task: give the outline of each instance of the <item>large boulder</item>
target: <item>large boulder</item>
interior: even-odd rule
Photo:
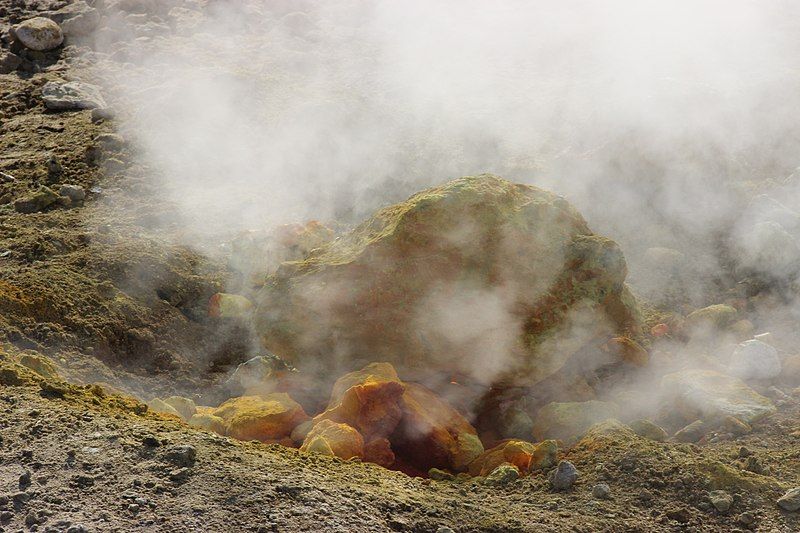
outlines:
[[[485,383],[531,385],[555,373],[576,352],[620,336],[640,339],[641,329],[636,303],[624,283],[628,269],[618,244],[592,233],[582,216],[562,197],[531,186],[514,184],[491,174],[461,178],[414,195],[406,201],[381,210],[348,233],[312,251],[304,260],[283,263],[263,288],[254,320],[264,345],[299,367],[351,370],[376,359],[391,362],[408,380],[437,373],[460,374]]]
[[[702,419],[708,421],[719,421],[731,416],[749,424],[775,412],[776,408],[769,399],[757,393],[737,378],[709,370],[692,369],[680,371],[664,376],[661,383],[662,389],[668,400],[672,401],[686,420]]]
[[[344,459],[350,459],[354,457],[364,458],[364,440],[357,430],[346,424],[334,422],[330,420],[322,420],[311,429],[300,448],[301,451],[319,453]]]

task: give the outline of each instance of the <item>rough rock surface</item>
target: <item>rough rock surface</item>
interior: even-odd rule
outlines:
[[[323,420],[313,426],[299,450],[311,452],[347,459],[355,457],[364,458],[364,440],[357,430],[346,424],[338,423],[327,420]]]
[[[106,103],[98,87],[87,83],[73,81],[61,83],[57,82],[48,82],[42,89],[42,98],[47,108],[52,110],[59,111],[101,108],[106,108]]]
[[[547,470],[554,466],[558,449],[555,441],[547,441],[537,444],[519,440],[511,439],[487,450],[470,463],[469,468],[470,475],[477,476],[486,476],[499,466],[505,463],[513,465],[524,475],[537,470]]]
[[[459,372],[487,382],[536,382],[556,372],[572,354],[591,341],[602,343],[615,336],[636,336],[641,332],[636,303],[624,284],[627,272],[625,260],[617,244],[590,231],[582,216],[561,197],[534,187],[515,184],[491,174],[461,178],[414,195],[406,201],[380,210],[353,231],[315,250],[305,260],[284,263],[262,291],[255,324],[265,346],[302,368],[306,362],[329,360],[332,353],[341,354],[349,368],[377,359],[392,362],[405,377],[415,371],[430,375],[433,371]],[[447,319],[455,312],[484,317],[453,335]],[[502,358],[502,370],[478,365],[489,349]],[[589,331],[578,341],[566,322],[582,318]]]
[[[64,39],[63,33],[59,25],[51,19],[43,17],[35,17],[21,23],[14,28],[14,32],[16,39],[29,49],[42,52],[51,50],[61,45]]]
[[[772,379],[781,374],[781,361],[775,348],[766,343],[756,339],[751,339],[738,345],[734,351],[729,362],[728,373],[745,380],[752,379]]]
[[[233,437],[243,440],[258,440],[264,442],[277,442],[288,438],[294,428],[308,418],[302,407],[294,401],[285,393],[273,393],[263,397],[255,396],[246,396],[229,399],[220,406],[212,413],[226,422],[227,434]]]
[[[662,388],[670,397],[676,401],[688,419],[693,420],[693,414],[707,420],[720,420],[729,415],[749,424],[776,411],[771,401],[757,393],[739,379],[709,370],[687,370],[666,375],[662,380]]]

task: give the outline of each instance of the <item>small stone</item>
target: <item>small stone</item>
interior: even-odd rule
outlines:
[[[520,473],[516,466],[508,463],[505,463],[498,466],[486,477],[484,482],[489,485],[502,486],[511,483],[519,478]]]
[[[29,471],[25,471],[19,478],[19,486],[22,490],[23,489],[27,487],[31,484],[31,472]]]
[[[592,489],[592,494],[594,498],[599,499],[608,499],[610,496],[610,488],[608,484],[604,483],[597,483]]]
[[[46,187],[42,186],[30,196],[14,201],[14,208],[18,213],[28,214],[42,211],[57,201],[59,197],[54,191]]]
[[[66,533],[88,533],[88,529],[82,524],[75,524],[71,526],[66,530]]]
[[[737,522],[742,525],[746,527],[752,525],[755,521],[755,516],[750,512],[742,512],[737,518]]]
[[[706,431],[704,422],[700,420],[696,420],[675,433],[674,438],[677,442],[688,443],[694,443],[699,441],[704,436]]]
[[[429,478],[436,481],[451,481],[455,479],[455,476],[449,472],[436,468],[431,468],[428,473]]]
[[[190,474],[190,468],[184,467],[174,470],[170,471],[168,476],[170,480],[177,483],[182,482],[186,480]]]
[[[23,59],[17,55],[9,52],[0,51],[0,74],[8,74],[13,72],[19,68],[23,64]]]
[[[654,441],[661,442],[665,441],[668,436],[667,432],[662,428],[651,421],[646,419],[640,419],[632,422],[629,426],[637,435]]]
[[[0,522],[4,523],[9,521],[14,517],[14,513],[10,511],[2,511],[4,512],[0,512]]]
[[[550,472],[548,476],[548,480],[553,490],[558,491],[564,491],[569,490],[580,475],[574,465],[568,461],[562,460],[555,469]]]
[[[800,510],[800,487],[796,487],[787,491],[782,497],[777,500],[777,505],[782,509],[789,512],[795,512]]]
[[[196,457],[196,449],[190,445],[178,445],[170,448],[166,451],[165,458],[166,460],[175,465],[181,467],[190,467],[194,465]]]
[[[733,503],[733,498],[728,492],[721,490],[717,490],[709,493],[709,499],[714,508],[721,513],[725,513],[730,510]]]
[[[741,436],[752,432],[752,427],[748,424],[732,416],[727,416],[722,420],[721,429],[735,436]]]
[[[160,442],[155,436],[151,435],[147,435],[142,438],[142,442],[145,446],[152,447],[156,447],[160,446]]]
[[[138,513],[139,509],[140,511],[140,506],[137,504],[129,504],[127,508],[129,512],[134,513]]]
[[[436,531],[436,533],[455,533],[453,529],[449,527],[445,526],[440,526]]]
[[[728,368],[728,373],[741,379],[748,380],[752,379],[759,380],[771,379],[777,377],[781,372],[781,362],[776,349],[768,344],[759,340],[751,339],[738,345],[731,356]]]
[[[48,18],[42,17],[35,17],[21,23],[14,27],[14,33],[16,40],[30,50],[39,51],[49,51],[61,45],[64,39],[63,33],[59,25],[55,22]]]
[[[59,194],[62,196],[68,197],[73,201],[79,202],[84,200],[86,196],[86,192],[84,188],[80,186],[71,184],[65,184],[60,187]]]

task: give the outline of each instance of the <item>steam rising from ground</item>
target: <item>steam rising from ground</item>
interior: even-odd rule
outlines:
[[[797,115],[800,104],[800,35],[793,23],[800,9],[792,2],[735,1],[667,2],[660,0],[591,1],[299,2],[209,1],[201,16],[195,16],[197,3],[176,1],[161,4],[161,18],[177,29],[172,36],[138,40],[124,49],[115,42],[127,31],[141,37],[123,11],[96,35],[97,46],[128,63],[118,73],[99,73],[121,115],[121,128],[138,142],[141,163],[152,169],[165,193],[176,203],[190,230],[189,245],[216,241],[226,233],[307,219],[356,221],[380,205],[401,199],[422,187],[463,175],[493,172],[512,180],[535,184],[562,194],[584,214],[594,230],[620,241],[639,287],[659,295],[677,280],[651,263],[663,266],[664,256],[647,248],[676,249],[692,274],[679,280],[683,299],[703,303],[705,286],[723,261],[711,248],[727,232],[748,267],[770,271],[777,257],[775,274],[792,277],[793,258],[781,242],[795,242],[800,223],[781,228],[753,225],[772,223],[774,217],[746,204],[753,193],[777,190],[789,209],[800,208],[799,178],[790,177],[800,154]],[[461,316],[437,299],[424,321],[445,334],[484,331],[473,327],[473,309],[501,319],[507,311],[502,295],[490,294],[486,304],[479,292],[445,304],[459,309]],[[503,331],[508,322],[487,320],[480,327]],[[754,223],[734,223],[747,208]]]

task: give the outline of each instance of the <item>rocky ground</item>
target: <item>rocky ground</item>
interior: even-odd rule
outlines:
[[[207,392],[227,377],[232,367],[254,354],[249,331],[206,314],[210,296],[228,289],[236,275],[227,257],[182,245],[184,229],[172,203],[155,189],[131,142],[119,134],[112,106],[107,110],[102,94],[63,86],[63,82],[89,80],[88,69],[107,63],[110,79],[124,61],[126,47],[88,59],[79,39],[94,28],[105,4],[119,4],[137,17],[149,2],[95,2],[98,11],[75,2],[2,0],[0,4],[0,405],[0,531],[390,531],[771,531],[800,531],[800,515],[777,505],[778,499],[800,482],[800,390],[790,367],[779,379],[752,385],[775,404],[777,412],[718,438],[679,438],[663,442],[641,436],[620,423],[605,422],[558,453],[580,472],[576,482],[558,491],[542,471],[519,479],[464,476],[441,480],[414,477],[355,460],[347,461],[257,442],[243,442],[191,427],[173,417],[153,413],[142,401],[176,394],[211,401]],[[11,39],[8,28],[39,14],[63,24],[65,44],[42,52]],[[185,2],[186,11],[142,23],[140,38],[187,24],[200,2]],[[647,326],[675,325],[690,309],[647,307]],[[796,332],[791,322],[778,328],[773,340],[785,365],[792,355]],[[771,295],[755,295],[747,338],[760,316],[769,316]],[[730,280],[721,287],[718,301],[733,302],[742,295],[728,291],[738,280]],[[659,363],[656,338],[651,338],[653,364]]]

